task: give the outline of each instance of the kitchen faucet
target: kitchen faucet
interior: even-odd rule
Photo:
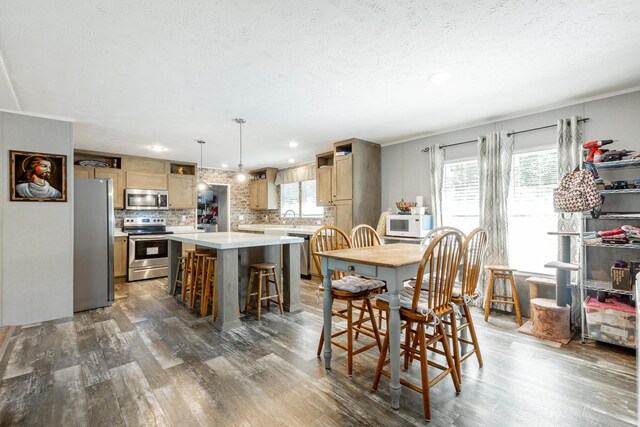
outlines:
[[[288,209],[290,210],[285,211],[282,217],[283,221],[287,222],[286,221],[287,215],[290,211],[293,215],[293,219],[292,224],[293,222],[293,227],[297,227],[296,214],[292,209]]]

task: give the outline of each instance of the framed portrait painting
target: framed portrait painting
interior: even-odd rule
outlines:
[[[10,201],[44,201],[67,202],[66,163],[66,155],[15,151],[10,150]]]

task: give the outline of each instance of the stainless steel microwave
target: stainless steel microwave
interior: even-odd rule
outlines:
[[[164,190],[127,189],[125,191],[125,209],[130,210],[169,210],[168,197],[168,191]]]
[[[415,237],[420,238],[425,236],[432,228],[432,220],[431,215],[388,215],[387,218],[386,231],[386,235],[390,236],[409,237]]]

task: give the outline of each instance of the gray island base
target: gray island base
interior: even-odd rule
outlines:
[[[188,243],[204,248],[217,250],[218,314],[213,326],[220,331],[226,331],[242,326],[238,316],[238,309],[243,310],[248,284],[250,264],[257,262],[270,262],[276,264],[276,271],[282,270],[283,304],[286,312],[297,312],[303,309],[300,297],[300,245],[304,239],[297,237],[265,235],[236,232],[221,232],[217,233],[199,233],[166,235],[169,242],[169,263],[168,292],[172,291],[177,271],[178,258],[182,253],[182,243]]]

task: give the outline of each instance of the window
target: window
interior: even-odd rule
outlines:
[[[297,218],[300,213],[299,204],[300,186],[297,182],[295,183],[283,184],[280,186],[281,204],[281,214],[283,214],[289,210],[292,210],[295,214]]]
[[[289,210],[295,212],[296,217],[322,217],[324,212],[324,208],[316,206],[316,180],[310,180],[308,181],[298,182],[280,185],[281,211],[282,216]]]
[[[450,226],[458,228],[467,234],[472,230],[479,226],[479,172],[477,160],[471,160],[444,164],[443,192],[442,203],[443,225]]]
[[[302,217],[323,217],[324,209],[321,205],[319,208],[316,204],[316,181],[314,180],[307,181],[301,182],[301,207]]]
[[[557,215],[553,209],[553,190],[557,185],[557,153],[555,148],[530,152],[514,154],[512,160],[511,181],[508,198],[508,244],[510,265],[519,270],[528,272],[551,273],[542,265],[557,258],[557,236],[549,236],[547,232],[557,230]]]

